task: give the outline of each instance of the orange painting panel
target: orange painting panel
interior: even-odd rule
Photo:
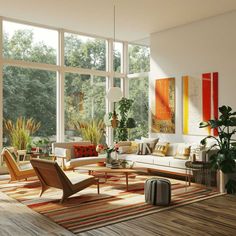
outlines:
[[[156,80],[155,90],[156,98],[156,118],[159,120],[170,120],[171,118],[171,112],[169,98],[170,91],[169,90],[169,79],[159,79],[161,80]]]

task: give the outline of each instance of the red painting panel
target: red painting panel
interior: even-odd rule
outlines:
[[[218,72],[214,72],[213,75],[213,111],[214,119],[218,119],[218,95],[219,91],[218,82]],[[218,134],[218,130],[216,129],[215,128],[213,132],[214,136],[217,136]]]
[[[206,74],[202,74],[202,101],[203,117],[203,121],[207,121],[211,119],[211,73],[204,73]],[[209,135],[210,133],[210,129],[208,129]]]

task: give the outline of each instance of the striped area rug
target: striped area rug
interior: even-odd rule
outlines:
[[[184,181],[170,179],[172,184],[172,202],[170,206],[166,207],[154,206],[146,204],[144,198],[144,181],[151,176],[135,175],[129,177],[129,192],[126,191],[125,178],[121,175],[111,176],[106,183],[101,184],[100,189],[100,193],[98,196],[96,186],[92,186],[72,196],[63,204],[58,204],[62,194],[60,190],[50,189],[45,192],[42,197],[38,197],[40,189],[40,183],[36,180],[24,181],[12,183],[0,182],[0,191],[17,200],[37,212],[46,216],[52,220],[75,234],[97,228],[139,217],[153,213],[166,210],[219,195],[220,194],[213,189],[207,189],[193,184],[186,188]]]

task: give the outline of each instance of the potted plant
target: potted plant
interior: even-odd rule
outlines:
[[[128,118],[128,115],[133,103],[133,101],[132,99],[124,98],[124,97],[118,102],[118,106],[117,109],[120,117],[118,126],[116,132],[117,130],[117,137],[119,141],[127,141],[128,139],[128,128],[132,128],[135,127],[135,120],[132,118]]]
[[[234,134],[236,134],[236,112],[232,112],[232,108],[228,106],[222,106],[218,108],[220,113],[219,119],[210,120],[205,122],[200,122],[200,128],[204,128],[208,127],[211,129],[217,129],[218,133],[218,137],[210,135],[201,140],[201,144],[205,145],[208,139],[213,139],[215,142],[210,148],[209,150],[215,147],[218,150],[214,154],[210,156],[210,162],[213,169],[220,171],[225,175],[230,178],[224,186],[228,193],[236,193],[236,180],[230,177],[230,175],[236,173],[235,169],[236,165],[235,161],[236,159],[236,141],[233,137]]]
[[[25,150],[27,149],[27,145],[29,145],[31,141],[31,135],[35,133],[40,127],[41,126],[40,122],[37,122],[32,118],[27,119],[22,117],[18,117],[15,123],[11,120],[4,120],[4,127],[8,135],[10,141],[10,145],[18,149],[19,150]]]
[[[105,133],[105,125],[103,121],[104,120],[92,120],[88,121],[78,121],[74,123],[76,129],[79,130],[82,136],[83,140],[87,140],[94,144],[95,145],[102,142],[104,138]]]

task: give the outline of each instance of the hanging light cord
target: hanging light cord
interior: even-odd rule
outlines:
[[[113,27],[114,31],[114,36],[113,34],[114,38],[114,42],[115,42],[115,38],[116,34],[115,36],[116,28],[116,11],[115,6],[115,2],[114,0],[113,14],[114,19],[113,22],[114,23]]]

